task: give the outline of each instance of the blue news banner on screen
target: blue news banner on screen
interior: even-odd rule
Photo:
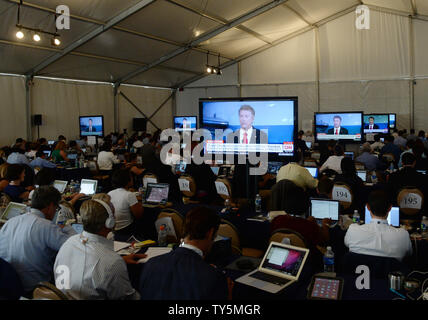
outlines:
[[[362,141],[362,123],[363,119],[361,111],[358,113],[319,113],[315,114],[315,122],[316,136],[317,140],[339,140]]]
[[[202,127],[209,130],[214,140],[215,138],[215,129],[220,129],[224,130],[223,140],[216,140],[208,141],[206,147],[208,153],[214,153],[221,152],[219,147],[223,148],[221,153],[229,153],[245,151],[252,152],[266,152],[289,156],[294,155],[294,141],[296,102],[295,100],[273,100],[254,101],[250,100],[240,101],[202,101],[201,119]],[[251,137],[245,138],[243,132],[247,132]]]

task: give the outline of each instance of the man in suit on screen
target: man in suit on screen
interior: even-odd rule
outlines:
[[[369,120],[369,124],[365,125],[364,129],[373,130],[379,129],[379,126],[378,125],[374,123],[374,117],[370,117]]]
[[[251,106],[247,105],[243,105],[239,110],[240,129],[232,133],[227,136],[227,143],[253,144],[268,144],[268,138],[267,134],[259,129],[254,128],[253,124],[255,116],[255,110]]]
[[[88,128],[87,126],[86,132],[96,132],[96,128],[93,125],[93,120],[91,119],[89,119],[88,124]]]
[[[341,135],[346,135],[348,134],[348,130],[345,128],[341,127],[342,119],[339,115],[337,115],[333,117],[334,123],[334,128],[332,128],[328,130],[328,134]]]

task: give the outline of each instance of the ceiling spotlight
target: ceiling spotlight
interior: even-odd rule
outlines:
[[[218,73],[218,69],[217,68],[213,68],[212,72],[213,74],[217,74]]]
[[[57,36],[55,36],[52,40],[52,45],[57,46],[58,46],[62,43],[61,42]]]
[[[209,66],[208,65],[206,70],[208,71],[206,72],[211,74],[213,71],[213,69]]]
[[[20,30],[16,33],[16,37],[19,39],[23,39],[24,37],[24,32],[23,34],[22,30]]]
[[[33,40],[36,42],[39,42],[41,39],[40,35],[37,33],[36,32],[33,36]]]

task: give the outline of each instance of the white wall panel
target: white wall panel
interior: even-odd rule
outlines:
[[[260,53],[242,61],[241,66],[241,74],[242,84],[269,84],[293,82],[316,81],[316,56],[315,35],[314,31],[310,31],[291,39]]]
[[[428,52],[428,43],[427,39],[428,29],[428,21],[414,20],[413,25],[414,23],[415,53],[415,76],[428,76],[428,58],[427,60]]]
[[[0,106],[1,113],[0,122],[0,146],[9,145],[15,142],[16,138],[21,137],[25,139],[27,135],[26,120],[26,104],[25,85],[25,81],[23,77],[0,76],[0,95],[1,99]]]

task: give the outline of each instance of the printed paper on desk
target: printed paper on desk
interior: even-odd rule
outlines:
[[[171,237],[177,238],[175,230],[172,219],[171,217],[162,217],[164,218],[157,219],[155,223],[155,226],[158,233],[161,225],[165,225],[165,226],[167,233],[168,236],[173,236]],[[176,239],[179,240],[181,239]]]
[[[124,242],[114,241],[114,251],[117,252],[121,250],[130,246],[132,245],[129,243]]]
[[[191,191],[190,188],[190,182],[186,179],[178,179],[180,190],[181,191]]]
[[[226,186],[223,182],[219,181],[215,181],[215,183],[217,191],[218,194],[223,195],[229,196],[229,194],[228,190]]]
[[[87,139],[87,143],[90,147],[92,144],[92,146],[96,145],[97,142],[96,137],[97,136],[88,136]]]
[[[144,178],[143,180],[143,184],[145,188],[147,188],[147,184],[150,183],[155,183],[155,184],[157,183],[157,179],[155,178]]]
[[[154,257],[169,253],[170,251],[171,253],[172,248],[162,247],[149,247],[145,253],[147,256],[148,257],[138,260],[138,263],[144,263],[148,261],[150,259]]]

